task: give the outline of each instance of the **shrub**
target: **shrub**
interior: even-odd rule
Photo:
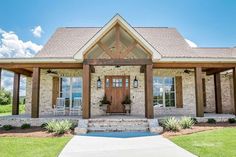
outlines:
[[[179,122],[176,118],[172,117],[167,118],[164,122],[163,125],[163,126],[166,130],[171,131],[179,131],[181,128]]]
[[[49,122],[48,122],[45,127],[48,131],[48,132],[52,132],[58,135],[61,134],[63,134],[69,131],[70,131],[73,126],[73,123],[67,120],[59,121],[54,120]]]
[[[198,123],[198,122],[196,118],[191,118],[195,125],[196,124]]]
[[[3,88],[0,90],[0,105],[7,105],[11,103],[11,93]]]
[[[209,118],[207,122],[211,124],[215,124],[216,122],[216,120],[212,118]]]
[[[194,126],[194,121],[190,118],[192,117],[182,117],[180,121],[180,126],[184,129],[188,128],[192,128],[193,124]]]
[[[42,125],[39,127],[44,128],[47,126],[47,123],[42,123],[44,124],[40,124]]]
[[[21,125],[21,129],[27,129],[31,127],[31,125],[26,123]]]
[[[11,125],[3,125],[2,127],[3,129],[9,131],[7,130],[12,130],[13,128],[13,126]]]
[[[230,123],[236,123],[236,119],[234,118],[229,118],[228,121]]]

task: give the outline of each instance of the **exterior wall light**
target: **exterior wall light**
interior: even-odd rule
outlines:
[[[101,88],[102,85],[100,77],[98,77],[97,84],[97,88]]]
[[[134,88],[138,88],[138,81],[135,75],[135,78],[133,82],[133,86]]]

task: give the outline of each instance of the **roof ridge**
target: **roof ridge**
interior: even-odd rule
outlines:
[[[193,47],[193,49],[232,49],[234,47]]]

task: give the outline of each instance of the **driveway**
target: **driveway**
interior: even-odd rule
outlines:
[[[59,157],[132,157],[130,156],[139,157],[174,157],[196,157],[196,156],[178,146],[169,140],[165,138],[160,135],[154,136],[146,136],[142,137],[124,138],[103,137],[89,136],[74,136],[71,140],[65,147],[62,151]]]

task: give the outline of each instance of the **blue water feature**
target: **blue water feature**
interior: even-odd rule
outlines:
[[[119,138],[131,138],[138,137],[151,136],[155,136],[159,134],[156,134],[148,132],[89,132],[89,133],[81,135],[82,136],[86,136],[101,137]]]

